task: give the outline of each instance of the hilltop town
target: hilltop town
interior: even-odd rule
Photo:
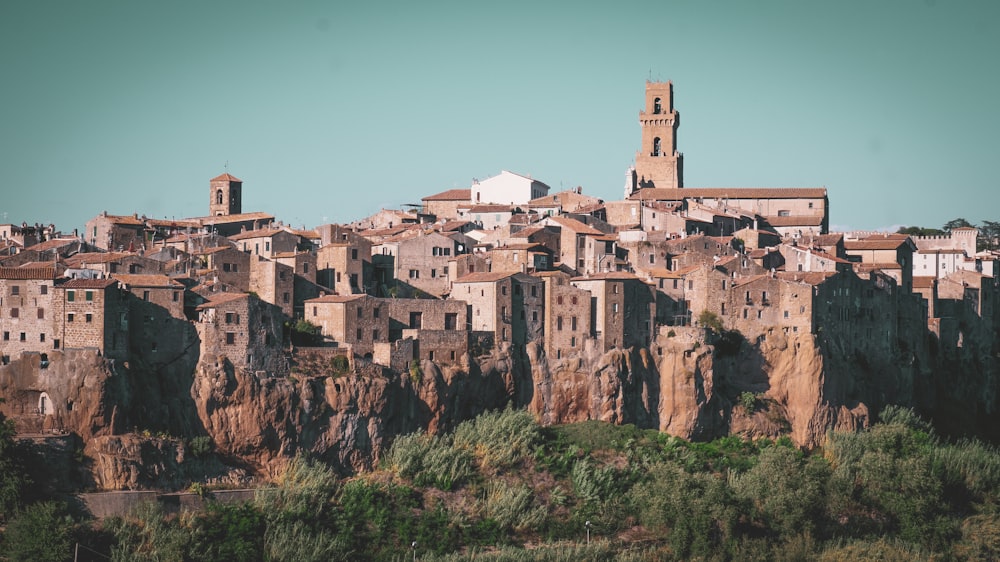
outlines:
[[[349,223],[295,229],[266,212],[243,210],[244,181],[227,172],[208,180],[206,216],[169,220],[101,212],[70,235],[50,225],[0,225],[1,410],[25,434],[72,433],[91,459],[134,457],[123,438],[149,428],[180,436],[208,435],[221,453],[246,459],[261,474],[275,474],[274,464],[303,447],[334,458],[344,471],[369,464],[392,434],[415,429],[442,429],[482,410],[511,403],[531,409],[545,424],[594,419],[651,427],[692,439],[734,432],[791,436],[798,446],[813,447],[828,428],[865,427],[881,405],[899,402],[973,422],[992,414],[995,400],[1000,252],[973,227],[960,227],[938,236],[830,231],[830,195],[824,187],[687,187],[676,140],[679,120],[670,83],[649,82],[639,120],[642,136],[620,200],[602,201],[578,188],[557,192],[538,178],[507,171],[462,188],[426,195],[417,210],[384,209]],[[99,489],[153,486],[159,476],[101,461],[105,474],[94,478]],[[979,373],[969,380],[953,378],[960,369]],[[405,385],[409,398],[391,398]]]

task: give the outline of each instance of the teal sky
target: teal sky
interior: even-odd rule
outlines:
[[[996,173],[1000,132],[1000,1],[832,1],[470,2],[274,2],[1,0],[0,16],[0,222],[52,222],[67,232],[101,212],[177,218],[207,214],[209,178],[228,170],[244,181],[244,211],[264,210],[295,226],[348,221],[499,173],[503,169],[531,175],[557,190],[582,185],[585,194],[620,200],[625,176],[639,143],[638,117],[646,78],[672,80],[681,121],[677,143],[685,158],[685,185],[692,187],[828,187],[833,225],[842,228],[882,228],[898,225],[940,226],[949,219],[1000,220],[1000,189]]]

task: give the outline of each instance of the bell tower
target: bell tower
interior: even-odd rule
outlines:
[[[237,214],[241,214],[242,198],[242,180],[239,179],[227,173],[225,173],[210,180],[210,202],[209,211],[211,216],[224,216]]]
[[[638,116],[641,127],[641,147],[636,156],[635,165],[635,188],[683,188],[682,154],[676,151],[676,134],[679,123],[679,114],[672,106],[672,82],[652,82],[646,81],[645,108]]]

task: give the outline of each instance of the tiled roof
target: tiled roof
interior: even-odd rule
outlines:
[[[263,212],[250,212],[248,213],[226,215],[214,215],[190,218],[184,220],[196,221],[203,225],[225,224],[257,220],[273,220],[274,216]]]
[[[74,243],[78,243],[80,239],[74,238],[57,238],[33,245],[26,248],[35,251],[46,251],[52,249],[56,249],[65,247]]]
[[[80,267],[87,264],[101,264],[115,262],[134,255],[126,252],[89,252],[87,253],[77,254],[66,259],[65,262],[69,267],[74,268]]]
[[[127,285],[139,287],[163,287],[180,288],[184,286],[180,283],[171,279],[165,275],[151,274],[112,274],[113,278],[118,280]]]
[[[853,263],[854,270],[860,273],[865,272],[869,272],[877,270],[900,270],[902,269],[900,264],[893,262],[884,262],[880,263]]]
[[[250,230],[229,236],[227,237],[231,240],[240,240],[258,238],[272,237],[277,234],[281,233],[286,231],[279,228],[264,228],[266,229]]]
[[[513,207],[508,205],[476,205],[468,208],[468,213],[508,213],[513,211]]]
[[[364,298],[365,294],[354,294],[350,295],[328,295],[304,301],[306,303],[344,303],[353,301]]]
[[[936,277],[932,276],[915,276],[912,278],[913,288],[916,289],[928,289],[933,288],[936,282]]]
[[[845,240],[844,245],[846,250],[894,250],[906,244],[906,238],[901,239],[897,238],[867,238],[860,240]]]
[[[802,216],[767,216],[763,218],[772,226],[777,227],[810,226],[821,226],[823,221],[823,216],[819,215],[806,215]]]
[[[778,272],[774,274],[779,280],[803,283],[811,285],[818,285],[839,273],[833,272]]]
[[[117,285],[118,281],[114,279],[87,279],[80,278],[76,279],[70,279],[60,284],[56,284],[56,288],[71,289],[105,289],[113,285]]]
[[[571,280],[574,281],[585,281],[596,280],[600,281],[617,280],[639,280],[639,278],[634,274],[626,272],[606,272],[602,273],[597,273],[586,276],[576,277]]]
[[[37,280],[54,279],[55,275],[55,266],[48,266],[46,267],[0,267],[0,279],[13,280]]]
[[[495,282],[504,279],[513,275],[513,272],[474,272],[461,277],[456,280],[455,283],[468,283],[491,282]]]
[[[545,219],[554,222],[562,227],[569,229],[582,234],[598,236],[603,236],[604,233],[586,224],[571,218],[556,216],[552,216]]]
[[[688,188],[643,188],[630,195],[629,199],[638,200],[659,200],[674,201],[689,198],[719,198],[742,199],[786,199],[819,198],[827,197],[827,190],[823,188]]]
[[[249,297],[249,293],[237,292],[214,293],[209,300],[196,307],[196,310],[201,310],[215,308],[226,303]]]
[[[211,179],[210,181],[218,181],[220,180],[225,181],[242,183],[243,181],[228,173],[224,173]]]
[[[670,270],[662,268],[654,268],[649,271],[651,276],[657,278],[680,278],[701,268],[703,266],[697,264],[676,270]]]
[[[422,198],[422,201],[471,201],[471,193],[472,189],[453,189]]]

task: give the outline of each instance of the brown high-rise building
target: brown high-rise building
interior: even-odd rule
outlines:
[[[672,105],[672,82],[650,82],[646,81],[645,108],[638,116],[641,127],[641,147],[636,156],[634,170],[630,170],[626,195],[639,188],[682,188],[683,184],[682,154],[676,151],[676,134],[679,123],[679,115]]]

